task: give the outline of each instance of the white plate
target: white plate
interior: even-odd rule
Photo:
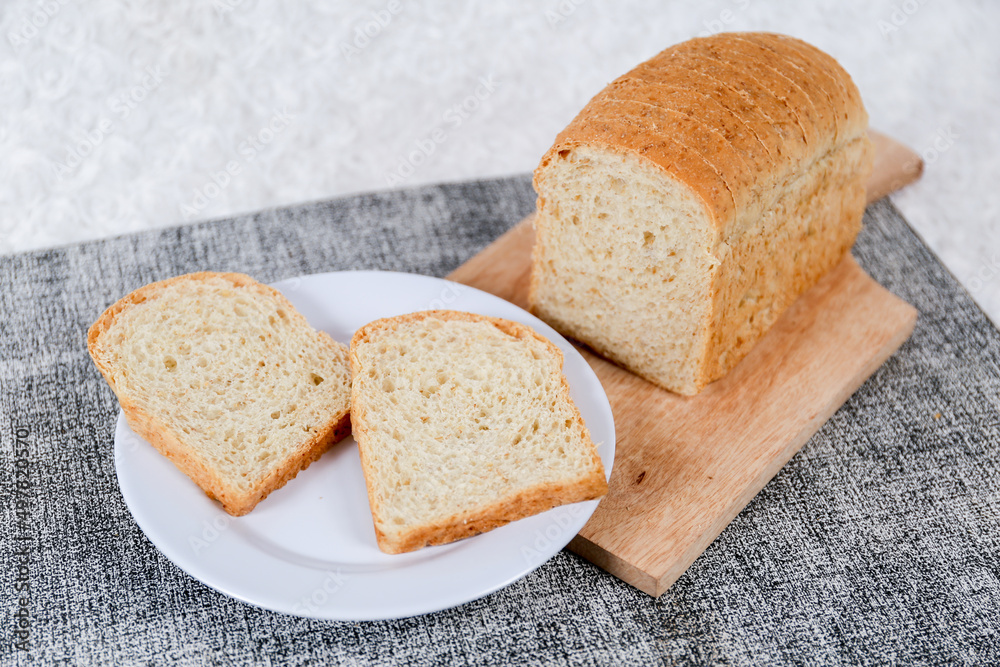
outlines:
[[[363,620],[401,618],[445,609],[482,597],[523,577],[553,556],[577,534],[597,507],[597,500],[560,507],[459,542],[400,555],[386,555],[377,548],[356,442],[349,437],[243,517],[231,518],[172,464],[132,432],[120,414],[115,435],[115,464],[122,494],[139,527],[162,553],[184,571],[216,590],[259,607],[298,616],[340,620]],[[493,295],[441,279],[402,273],[366,271],[316,274],[275,284],[314,327],[347,344],[356,329],[375,319],[422,310],[446,308],[511,319],[529,325],[560,347],[565,357],[564,368],[574,400],[584,418],[610,477],[615,445],[612,411],[600,382],[584,359],[565,339],[533,315]]]

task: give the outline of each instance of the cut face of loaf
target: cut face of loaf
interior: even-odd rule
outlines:
[[[691,396],[735,366],[797,297],[814,284],[848,252],[860,228],[872,150],[866,133],[867,117],[853,82],[831,57],[798,40],[766,33],[735,33],[694,40],[668,49],[607,86],[561,134],[534,174],[538,206],[530,301],[532,311],[561,331],[663,388]]]
[[[468,537],[563,504],[598,498],[608,491],[603,466],[562,374],[562,355],[559,349],[524,325],[500,319],[450,311],[429,311],[371,322],[356,333],[351,343],[352,387],[352,421],[359,446],[379,548],[388,553],[400,553]]]
[[[322,332],[316,332],[279,292],[242,274],[195,273],[148,285],[126,296],[107,310],[89,331],[88,346],[95,363],[113,389],[131,428],[165,455],[232,515],[243,515],[349,433],[350,380],[347,349]]]

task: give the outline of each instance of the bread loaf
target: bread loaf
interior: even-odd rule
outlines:
[[[538,197],[530,295],[531,310],[556,328],[657,385],[691,396],[735,366],[798,296],[814,284],[848,252],[860,228],[872,158],[865,110],[851,77],[828,55],[797,39],[770,33],[730,33],[688,41],[670,48],[611,83],[593,99],[558,137],[537,168],[534,181]]]
[[[603,466],[562,374],[562,355],[558,348],[523,324],[455,311],[429,311],[375,321],[358,330],[351,342],[352,392],[352,420],[359,447],[379,548],[388,553],[399,553],[469,537],[559,505],[598,498],[608,491]]]
[[[279,292],[244,275],[231,273],[194,273],[141,287],[111,306],[90,329],[87,342],[93,360],[117,396],[131,429],[158,449],[233,516],[243,515],[349,433],[350,378],[346,347],[312,328]]]

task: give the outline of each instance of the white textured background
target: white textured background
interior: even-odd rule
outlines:
[[[894,196],[895,203],[995,320],[1000,323],[1000,184],[1000,10],[1000,2],[888,1],[766,2],[762,0],[715,0],[710,2],[576,1],[271,3],[258,0],[131,2],[119,0],[5,2],[0,19],[0,253],[39,248],[360,191],[530,171],[560,129],[608,81],[670,44],[704,32],[752,29],[778,30],[806,39],[836,56],[858,81],[875,127],[909,144],[928,159],[923,180]]]

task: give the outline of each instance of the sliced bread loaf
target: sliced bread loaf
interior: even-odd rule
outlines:
[[[358,331],[351,341],[352,415],[379,546],[386,553],[400,553],[472,536],[559,505],[598,498],[608,491],[603,466],[562,374],[562,352],[527,326],[509,321],[453,311],[427,311],[372,322]]]
[[[242,274],[205,272],[186,275],[141,287],[111,306],[89,330],[88,347],[94,362],[114,390],[132,430],[152,444],[235,517],[248,513],[262,499],[285,483],[349,433],[350,379],[346,348],[324,333],[315,331],[279,292]]]
[[[830,56],[799,40],[769,33],[729,33],[693,40],[668,48],[601,90],[560,135],[535,172],[538,208],[529,300],[532,311],[558,330],[665,389],[687,395],[696,394],[742,360],[800,294],[814,285],[847,254],[860,228],[872,158],[865,109],[852,79]]]

